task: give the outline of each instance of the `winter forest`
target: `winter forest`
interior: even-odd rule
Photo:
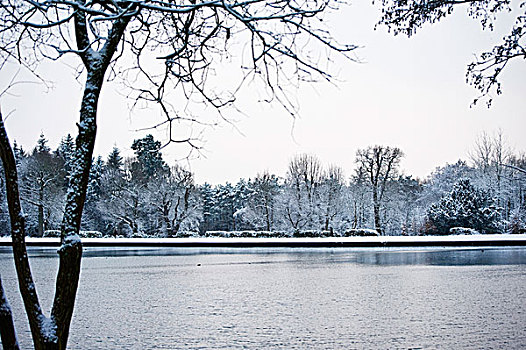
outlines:
[[[468,159],[440,166],[425,180],[404,173],[399,164],[405,153],[397,147],[373,146],[358,150],[354,158],[354,174],[347,174],[337,165],[325,165],[313,154],[299,154],[291,157],[285,176],[262,172],[249,179],[240,179],[236,184],[226,183],[215,186],[195,184],[193,173],[178,164],[167,164],[162,156],[161,143],[151,135],[135,140],[131,146],[135,156],[125,159],[116,146],[110,154],[93,159],[81,231],[83,237],[106,237],[275,236],[341,236],[374,234],[389,235],[409,235],[467,233],[524,233],[526,226],[526,155],[511,151],[501,131],[492,134],[482,133],[473,146]],[[22,204],[26,214],[29,236],[59,236],[68,174],[75,145],[72,135],[65,136],[55,151],[50,148],[45,135],[41,134],[32,150],[27,151],[15,142],[14,151],[20,174]],[[1,198],[1,232],[8,235],[9,227],[5,189]]]

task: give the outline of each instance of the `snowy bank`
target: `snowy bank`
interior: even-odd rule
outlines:
[[[81,238],[83,245],[87,247],[171,247],[403,247],[426,246],[526,246],[526,235],[459,235],[437,236],[384,236],[350,237],[284,238],[232,238],[210,237],[170,238]],[[28,246],[60,246],[59,238],[41,238],[29,237],[25,239]],[[11,237],[0,237],[0,246],[11,246]]]

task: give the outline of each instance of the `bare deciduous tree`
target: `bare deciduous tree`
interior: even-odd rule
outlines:
[[[489,182],[494,182],[497,197],[497,201],[500,205],[503,179],[505,170],[512,157],[512,152],[506,141],[503,131],[499,129],[493,135],[483,132],[477,138],[473,149],[470,153],[470,157],[475,166],[482,170],[483,174],[489,177]]]
[[[371,146],[365,149],[361,149],[357,151],[355,161],[358,165],[357,174],[358,178],[363,177],[367,181],[371,188],[374,212],[374,219],[375,227],[380,233],[382,230],[380,212],[388,182],[396,177],[398,172],[398,168],[400,161],[403,156],[403,152],[399,148],[384,146]]]
[[[319,197],[319,189],[323,176],[323,168],[321,162],[316,156],[307,154],[301,154],[295,156],[289,163],[287,174],[287,180],[290,197],[285,208],[286,215],[288,220],[294,229],[298,230],[303,228],[314,229],[316,222],[316,207]]]
[[[193,173],[179,165],[172,166],[169,173],[160,181],[151,181],[146,188],[148,200],[147,204],[150,208],[153,217],[158,219],[158,226],[161,235],[167,237],[175,237],[181,231],[196,231],[198,226],[197,222],[199,218],[198,209],[197,191],[195,187]]]
[[[333,225],[334,220],[338,215],[342,213],[344,206],[342,205],[345,183],[343,170],[340,166],[330,165],[326,171],[322,183],[322,190],[321,201],[323,208],[323,230],[332,232],[334,228]]]
[[[312,80],[318,77],[330,79],[319,53],[305,49],[317,46],[344,53],[354,50],[354,45],[337,45],[324,26],[323,14],[339,5],[339,0],[310,0],[298,2],[294,0],[200,1],[179,2],[168,0],[150,1],[146,0],[128,1],[119,0],[99,1],[73,0],[5,0],[0,5],[0,68],[12,60],[38,75],[38,63],[48,59],[56,60],[68,54],[80,59],[84,84],[75,150],[72,161],[61,231],[62,243],[55,298],[50,318],[43,315],[33,283],[24,241],[25,225],[21,212],[15,159],[2,121],[0,125],[0,149],[6,175],[14,254],[20,288],[36,349],[65,349],[78,285],[82,247],[78,236],[88,183],[97,126],[98,100],[106,78],[123,78],[132,89],[131,95],[139,102],[157,102],[166,118],[164,124],[169,125],[169,141],[193,144],[193,138],[179,138],[171,133],[173,121],[199,123],[200,119],[188,112],[187,105],[197,99],[221,111],[223,107],[232,107],[238,90],[245,81],[259,79],[267,88],[269,100],[276,99],[294,115],[295,110],[286,93],[286,83],[291,81]],[[206,84],[222,66],[222,61],[236,50],[240,51],[240,84],[230,89]],[[167,98],[173,92],[171,104]]]
[[[265,172],[258,174],[254,179],[252,183],[254,189],[254,193],[252,197],[252,206],[255,213],[254,217],[263,218],[264,223],[263,226],[265,230],[270,232],[274,229],[275,223],[276,197],[280,191],[279,186],[279,180],[275,175],[271,175],[267,170]]]

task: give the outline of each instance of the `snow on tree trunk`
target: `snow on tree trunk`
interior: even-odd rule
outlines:
[[[77,125],[79,132],[76,140],[76,144],[68,186],[65,209],[61,229],[62,246],[59,250],[60,263],[57,278],[55,296],[52,311],[52,319],[56,320],[57,326],[58,343],[61,350],[66,348],[80,274],[82,251],[82,246],[78,235],[80,228],[83,208],[85,202],[96,135],[96,116],[98,99],[103,82],[104,70],[99,69],[88,73],[80,114],[80,121]]]
[[[11,222],[11,232],[13,248],[13,253],[20,291],[26,311],[34,343],[35,349],[49,349],[54,348],[49,344],[56,343],[55,327],[53,327],[54,321],[45,317],[42,312],[31,273],[25,242],[25,217],[21,209],[18,184],[18,177],[14,155],[10,145],[1,115],[0,116],[0,155],[3,164],[6,182],[6,192],[10,218]]]

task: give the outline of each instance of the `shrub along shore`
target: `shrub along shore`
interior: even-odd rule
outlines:
[[[296,247],[300,248],[317,247],[323,248],[352,247],[441,247],[452,246],[463,247],[526,246],[526,235],[522,234],[505,235],[495,234],[493,235],[460,235],[438,236],[377,236],[325,237],[240,237],[202,237],[166,238],[82,238],[82,242],[85,247],[199,247],[207,248],[220,247],[259,247],[263,248],[280,247]],[[60,238],[50,237],[38,238],[29,236],[26,240],[27,246],[60,246]],[[11,246],[11,237],[0,237],[0,246]]]

